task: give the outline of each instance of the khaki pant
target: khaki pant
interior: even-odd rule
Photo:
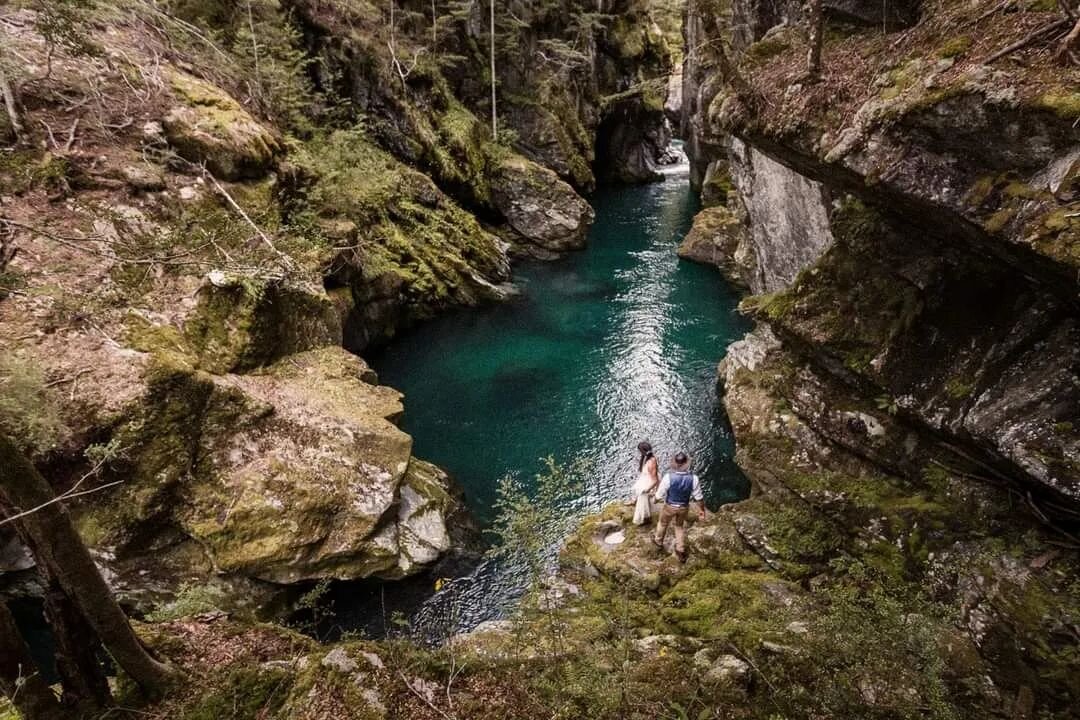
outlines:
[[[677,554],[685,552],[686,521],[690,507],[677,507],[665,504],[661,511],[654,537],[659,544],[663,544],[669,524],[674,524],[675,542],[675,547]]]

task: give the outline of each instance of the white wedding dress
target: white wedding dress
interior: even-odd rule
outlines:
[[[648,471],[648,462],[642,468],[633,488],[636,500],[633,518],[634,525],[642,525],[649,521],[651,514],[651,490],[653,486],[653,479],[651,475]]]

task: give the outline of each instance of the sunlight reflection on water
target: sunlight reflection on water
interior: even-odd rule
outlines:
[[[593,469],[582,497],[568,498],[560,516],[551,520],[562,533],[583,515],[626,495],[636,472],[636,442],[647,437],[657,449],[663,467],[678,449],[691,452],[712,506],[746,496],[747,484],[732,462],[733,444],[717,399],[715,366],[728,344],[742,336],[749,326],[735,311],[738,298],[714,270],[677,260],[674,250],[699,206],[683,166],[657,184],[601,190],[592,200],[597,211],[588,249],[555,262],[521,266],[515,279],[523,294],[502,306],[455,313],[428,323],[371,359],[383,382],[406,392],[404,429],[414,435],[416,455],[445,467],[465,489],[471,510],[483,525],[490,523],[497,479],[511,472],[530,479],[541,467],[540,458],[553,454],[560,461],[583,459]],[[486,560],[469,575],[451,580],[413,612],[412,627],[430,640],[504,615],[523,588],[523,567]]]

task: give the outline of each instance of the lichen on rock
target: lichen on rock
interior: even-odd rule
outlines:
[[[172,71],[168,78],[174,92],[180,102],[167,113],[162,122],[168,142],[184,158],[194,163],[203,164],[215,176],[224,180],[236,180],[261,177],[268,172],[281,149],[280,141],[273,133],[254,118],[238,103],[222,90],[207,82],[181,71]]]

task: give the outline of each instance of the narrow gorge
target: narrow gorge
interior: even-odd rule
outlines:
[[[0,718],[334,719],[339,718],[1073,718],[1080,694],[1080,8],[1071,2],[784,0],[549,0],[539,3],[330,0],[37,0],[0,5],[0,685]],[[707,516],[689,522],[685,563],[630,519],[637,441],[652,440],[665,471],[677,450],[689,451],[705,487]]]

